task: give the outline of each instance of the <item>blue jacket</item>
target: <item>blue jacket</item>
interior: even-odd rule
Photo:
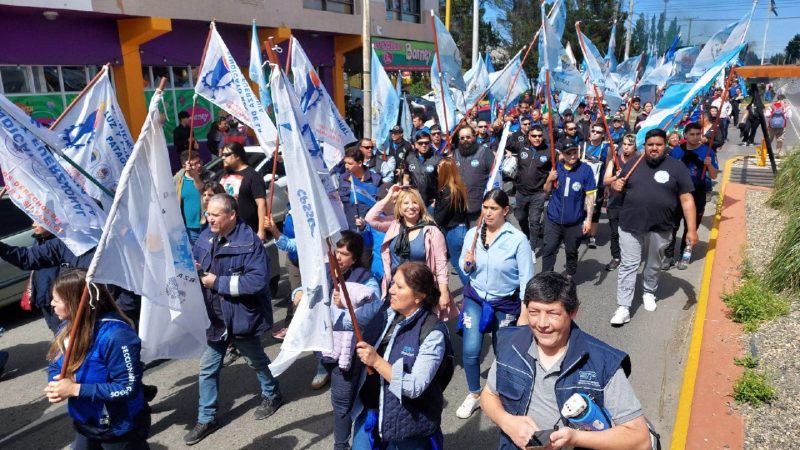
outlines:
[[[84,269],[88,268],[94,254],[94,248],[81,256],[75,256],[59,238],[53,238],[31,247],[14,247],[0,242],[0,258],[23,270],[38,270],[52,268],[59,268],[58,272],[64,269],[77,268]],[[134,321],[138,321],[139,311],[141,303],[141,297],[131,292],[112,285],[108,285],[109,289],[114,297],[119,308]]]
[[[269,267],[267,254],[260,240],[250,227],[242,221],[238,221],[229,235],[220,238],[223,244],[216,244],[217,239],[208,228],[201,233],[193,248],[193,256],[203,272],[214,273],[217,277],[212,289],[203,287],[204,299],[211,324],[207,331],[207,340],[212,341],[224,341],[236,336],[258,336],[269,330],[273,323],[271,300],[269,288]]]
[[[359,230],[355,223],[355,217],[359,216],[363,219],[372,206],[359,201],[357,205],[353,204],[352,195],[351,173],[345,172],[339,176],[339,195],[342,202],[349,229],[360,233],[364,230]],[[364,183],[371,184],[377,188],[381,183],[381,176],[371,170],[367,169]]]
[[[585,196],[595,192],[597,188],[594,174],[589,166],[580,162],[568,170],[563,162],[557,162],[557,187],[553,187],[547,209],[547,218],[553,222],[561,225],[570,226],[578,224],[586,218],[585,203]]]
[[[570,333],[568,348],[561,366],[561,373],[555,383],[555,393],[558,411],[573,393],[584,393],[591,396],[600,407],[604,407],[604,388],[619,368],[623,368],[626,375],[630,374],[630,360],[627,354],[606,344],[594,337],[584,332],[573,321]],[[533,341],[533,334],[529,326],[500,328],[497,333],[496,360],[496,389],[505,411],[513,415],[525,415],[532,398],[536,361],[527,353]],[[517,448],[509,437],[501,431],[499,449],[513,449]]]
[[[32,287],[32,297],[37,308],[41,309],[50,308],[50,304],[51,296],[50,287],[53,281],[60,273],[60,267],[49,267],[33,271],[31,287]],[[34,234],[34,247],[42,245],[51,240],[58,239],[55,235],[42,236]]]
[[[149,426],[149,410],[145,402],[142,387],[142,365],[140,361],[141,341],[129,324],[115,314],[107,314],[97,318],[94,329],[94,340],[83,363],[76,372],[74,380],[81,385],[79,395],[68,400],[68,413],[73,418],[76,427],[81,434],[102,440],[124,435],[142,426]],[[48,378],[51,382],[60,372],[63,361],[63,355],[50,364],[48,371]]]

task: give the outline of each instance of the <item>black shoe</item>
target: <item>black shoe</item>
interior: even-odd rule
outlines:
[[[184,436],[184,440],[185,444],[190,446],[195,444],[201,441],[207,436],[215,431],[219,426],[218,422],[215,420],[210,421],[212,422],[206,423],[197,423],[194,427],[189,433]]]
[[[9,353],[6,351],[0,351],[0,376],[1,378],[4,373],[5,369],[5,366],[9,358]]]
[[[283,404],[281,394],[277,394],[274,398],[271,399],[263,398],[261,404],[254,412],[254,418],[257,420],[262,420],[267,418],[274,414]]]
[[[237,360],[238,360],[241,355],[237,349],[231,345],[227,349],[225,356],[223,360],[223,367],[226,367],[232,364]]]
[[[613,258],[605,267],[606,271],[612,271],[616,270],[619,266],[621,261],[620,262],[620,259]]]
[[[157,386],[153,385],[143,385],[143,389],[144,397],[146,402],[149,403],[154,399],[157,394],[158,390]]]
[[[670,270],[676,266],[676,262],[675,262],[674,258],[668,258],[664,263],[662,267],[662,271],[666,271]]]

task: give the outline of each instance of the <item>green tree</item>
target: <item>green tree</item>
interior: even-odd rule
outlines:
[[[786,62],[787,64],[796,63],[800,60],[800,34],[796,34],[788,43],[785,49]]]
[[[680,32],[680,28],[676,17],[673,17],[665,34],[665,44],[666,46],[665,51],[666,51]]]
[[[472,0],[452,0],[451,13],[450,31],[457,45],[461,52],[463,69],[467,69],[471,67],[472,55],[472,38],[473,16]],[[479,12],[481,19],[479,23],[479,30],[478,47],[480,52],[485,54],[487,51],[501,46],[503,42],[499,35],[492,25],[483,19],[485,9],[481,4]]]
[[[658,54],[663,54],[666,50],[665,45],[665,22],[666,18],[664,13],[662,12],[659,16],[657,24],[656,39],[656,46]]]
[[[636,55],[645,52],[647,47],[647,22],[643,14],[640,14],[639,17],[635,23],[632,34],[630,55]]]

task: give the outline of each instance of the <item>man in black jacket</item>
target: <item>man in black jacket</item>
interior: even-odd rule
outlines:
[[[403,184],[409,184],[415,187],[419,192],[426,206],[430,206],[435,198],[438,187],[438,164],[441,159],[439,155],[435,155],[431,147],[431,139],[430,134],[423,130],[417,133],[415,140],[414,150],[404,157],[405,171]]]
[[[474,224],[480,216],[484,192],[493,167],[494,155],[489,143],[477,144],[471,128],[465,127],[458,130],[459,141],[458,146],[453,155],[459,168],[462,179],[467,189],[467,219],[470,225]]]
[[[532,252],[539,244],[542,227],[542,216],[547,195],[542,188],[552,167],[549,149],[544,142],[544,130],[539,126],[533,126],[527,136],[527,140],[524,144],[517,147],[518,169],[515,186],[517,190],[516,198],[515,215],[522,231],[528,235]]]

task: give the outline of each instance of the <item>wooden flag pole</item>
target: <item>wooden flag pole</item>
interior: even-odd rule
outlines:
[[[637,64],[636,76],[633,88],[629,97],[627,101],[626,110],[626,119],[625,123],[628,124],[629,122],[633,99],[635,95],[636,89],[640,80],[639,72],[644,59],[644,53],[641,53],[639,64]],[[634,130],[629,130],[632,132]]]
[[[275,181],[277,174],[277,161],[279,153],[280,143],[280,134],[278,133],[276,137],[276,145],[272,157],[273,161],[272,170],[269,188],[269,194],[267,206],[267,215],[271,220],[272,216],[273,204],[275,185]],[[279,70],[283,70],[280,67],[278,57],[273,48],[274,38],[270,36],[264,44],[265,49],[269,62]]]
[[[614,162],[618,165],[618,158],[614,142],[609,129],[605,112],[599,90],[596,84],[593,84],[595,95],[597,100],[598,106],[603,122],[606,132],[607,137],[609,141],[609,146],[611,151],[613,155]]]
[[[188,142],[188,155],[187,162],[192,160],[192,153],[194,134],[194,130],[195,112],[197,101],[197,94],[193,94],[193,101],[191,111],[190,126],[190,130]]]

